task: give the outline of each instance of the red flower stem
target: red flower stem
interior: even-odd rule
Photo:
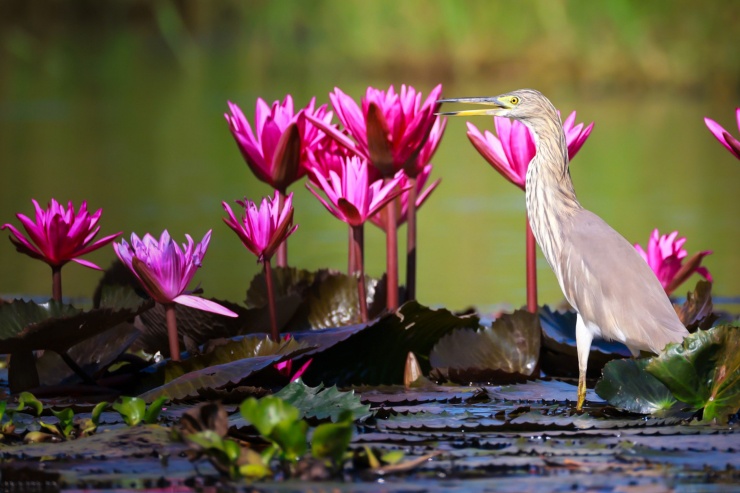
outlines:
[[[288,262],[287,238],[281,242],[277,249],[277,267],[288,267]],[[285,202],[286,194],[286,190],[278,190],[278,200],[279,210],[282,210],[283,206]]]
[[[62,300],[62,285],[61,270],[61,266],[52,266],[52,299],[61,302]]]
[[[351,276],[357,272],[357,268],[355,256],[354,239],[354,228],[349,224],[348,231],[349,235],[348,242],[348,275]]]
[[[534,236],[532,232],[529,220],[527,217],[526,226],[526,269],[527,301],[527,309],[532,313],[537,313],[538,309],[537,290],[536,256],[536,244]]]
[[[386,232],[386,261],[387,299],[386,306],[389,311],[394,311],[399,307],[398,284],[398,248],[396,208],[399,197],[396,197],[385,206],[387,215]]]
[[[355,266],[357,268],[358,288],[358,296],[361,319],[362,324],[368,321],[367,301],[365,285],[364,264],[364,224],[362,225],[352,227],[353,237],[352,245],[354,250]]]
[[[265,278],[267,286],[269,311],[270,315],[271,329],[271,339],[278,343],[280,339],[277,321],[274,290],[271,265],[269,258],[264,261]]]
[[[164,305],[165,309],[170,355],[172,361],[180,361],[180,354],[178,334],[177,329],[176,312],[175,303],[169,303]]]
[[[408,183],[412,186],[408,191],[407,228],[407,252],[406,275],[406,300],[416,300],[416,282],[417,260],[417,251],[416,247],[417,235],[416,210],[417,188],[417,181],[416,177],[408,177]]]

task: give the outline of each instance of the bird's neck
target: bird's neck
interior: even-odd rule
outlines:
[[[564,223],[582,208],[576,197],[568,167],[569,163],[566,140],[560,118],[553,107],[550,114],[545,114],[539,120],[523,122],[529,127],[534,136],[536,153],[529,165],[526,176],[526,207],[529,221],[536,240],[551,266],[559,253],[562,243],[562,231]]]

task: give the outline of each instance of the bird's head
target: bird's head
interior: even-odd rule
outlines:
[[[504,117],[525,121],[543,114],[553,107],[549,100],[538,91],[530,89],[522,89],[492,97],[475,97],[444,99],[437,101],[441,103],[458,103],[482,105],[489,108],[473,109],[439,113],[440,115],[453,116],[465,116],[488,115]]]

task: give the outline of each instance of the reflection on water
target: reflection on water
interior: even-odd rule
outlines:
[[[238,103],[250,114],[257,96],[273,101],[291,92],[300,106],[315,94],[323,102],[335,84],[358,99],[367,85],[412,84],[426,93],[439,81],[421,78],[363,77],[351,67],[328,73],[313,70],[310,64],[275,70],[271,60],[248,64],[249,48],[214,46],[192,59],[184,70],[164,47],[141,40],[133,46],[112,35],[94,39],[70,38],[66,46],[52,47],[37,66],[0,60],[0,177],[0,222],[15,221],[14,212],[32,213],[31,199],[87,200],[91,209],[103,208],[102,234],[118,231],[159,234],[165,227],[176,237],[189,233],[199,239],[211,227],[215,233],[198,280],[208,296],[240,301],[259,265],[222,221],[221,201],[248,197],[253,200],[272,192],[250,174],[231,138],[222,115],[228,99]],[[596,121],[595,129],[572,165],[572,174],[581,203],[607,220],[630,241],[645,243],[655,226],[666,232],[677,229],[688,238],[688,252],[713,249],[705,263],[716,278],[715,292],[726,295],[740,294],[740,273],[737,185],[740,166],[706,131],[702,118],[708,115],[733,130],[734,106],[695,98],[615,93],[601,97],[565,93],[555,88],[547,92],[563,112],[578,110],[578,121]],[[434,162],[434,177],[442,177],[442,183],[419,213],[419,300],[428,304],[442,304],[452,308],[500,303],[524,304],[524,195],[489,167],[466,140],[464,119],[451,120]],[[346,227],[332,216],[301,186],[293,186],[298,231],[290,239],[290,264],[303,268],[346,268]],[[17,255],[7,240],[0,241],[0,292],[42,294],[50,292],[50,275],[45,264]],[[443,80],[447,97],[492,94],[522,86],[540,86],[525,72],[507,80],[502,73],[485,80]],[[100,274],[72,264],[64,268],[65,296],[89,296]],[[384,241],[378,229],[367,226],[367,270],[372,276],[382,274]],[[562,296],[545,261],[539,260],[540,296],[542,302],[558,302]],[[89,255],[90,260],[106,266],[115,256],[111,247]],[[491,122],[479,117],[476,126],[491,128]]]

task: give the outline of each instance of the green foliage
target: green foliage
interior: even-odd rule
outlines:
[[[300,413],[297,408],[274,396],[268,396],[259,400],[252,398],[245,400],[240,407],[240,411],[243,417],[251,423],[263,437],[270,441],[284,459],[295,461],[306,451],[307,445],[306,441],[307,423],[300,419]]]
[[[314,457],[324,459],[330,459],[335,465],[340,464],[346,452],[352,437],[353,427],[353,416],[351,411],[344,411],[339,419],[337,423],[325,423],[318,426],[313,433],[311,450]]]
[[[637,360],[631,359],[614,360],[606,364],[603,371],[603,377],[597,384],[595,390],[598,395],[614,406],[632,412],[644,414],[661,414],[675,408],[678,402],[663,384],[645,370],[648,360],[644,359]]]
[[[153,401],[147,409],[146,400],[136,397],[121,397],[119,402],[114,403],[112,407],[122,416],[127,425],[134,426],[143,421],[148,424],[152,424],[156,422],[158,418],[163,406],[168,397],[162,396]]]
[[[36,416],[40,416],[43,410],[43,404],[32,394],[28,392],[21,392],[18,399],[18,405],[15,411],[17,412],[21,411],[27,407],[27,406],[31,408],[35,411]]]
[[[70,408],[66,408],[60,411],[51,410],[52,414],[57,418],[59,422],[55,426],[61,436],[68,440],[74,428],[74,411]],[[42,426],[49,428],[42,422]]]
[[[329,419],[333,422],[338,422],[343,413],[349,411],[353,420],[363,420],[371,415],[369,404],[363,405],[359,397],[354,391],[340,392],[335,385],[327,389],[322,385],[315,387],[310,387],[299,379],[292,382],[279,391],[275,396],[280,398],[299,409],[301,417],[322,420]]]
[[[703,419],[727,422],[728,416],[738,411],[740,405],[740,326],[722,325],[706,331],[700,330],[686,338],[682,344],[669,345],[661,354],[650,360],[646,367],[648,372],[667,386],[676,398],[687,403],[696,409],[703,409]]]
[[[202,453],[206,454],[217,469],[227,474],[230,478],[235,479],[242,477],[253,479],[261,479],[271,474],[269,468],[262,459],[260,455],[248,449],[242,449],[236,441],[222,437],[213,430],[204,430],[197,433],[186,435],[184,440],[199,447]]]

